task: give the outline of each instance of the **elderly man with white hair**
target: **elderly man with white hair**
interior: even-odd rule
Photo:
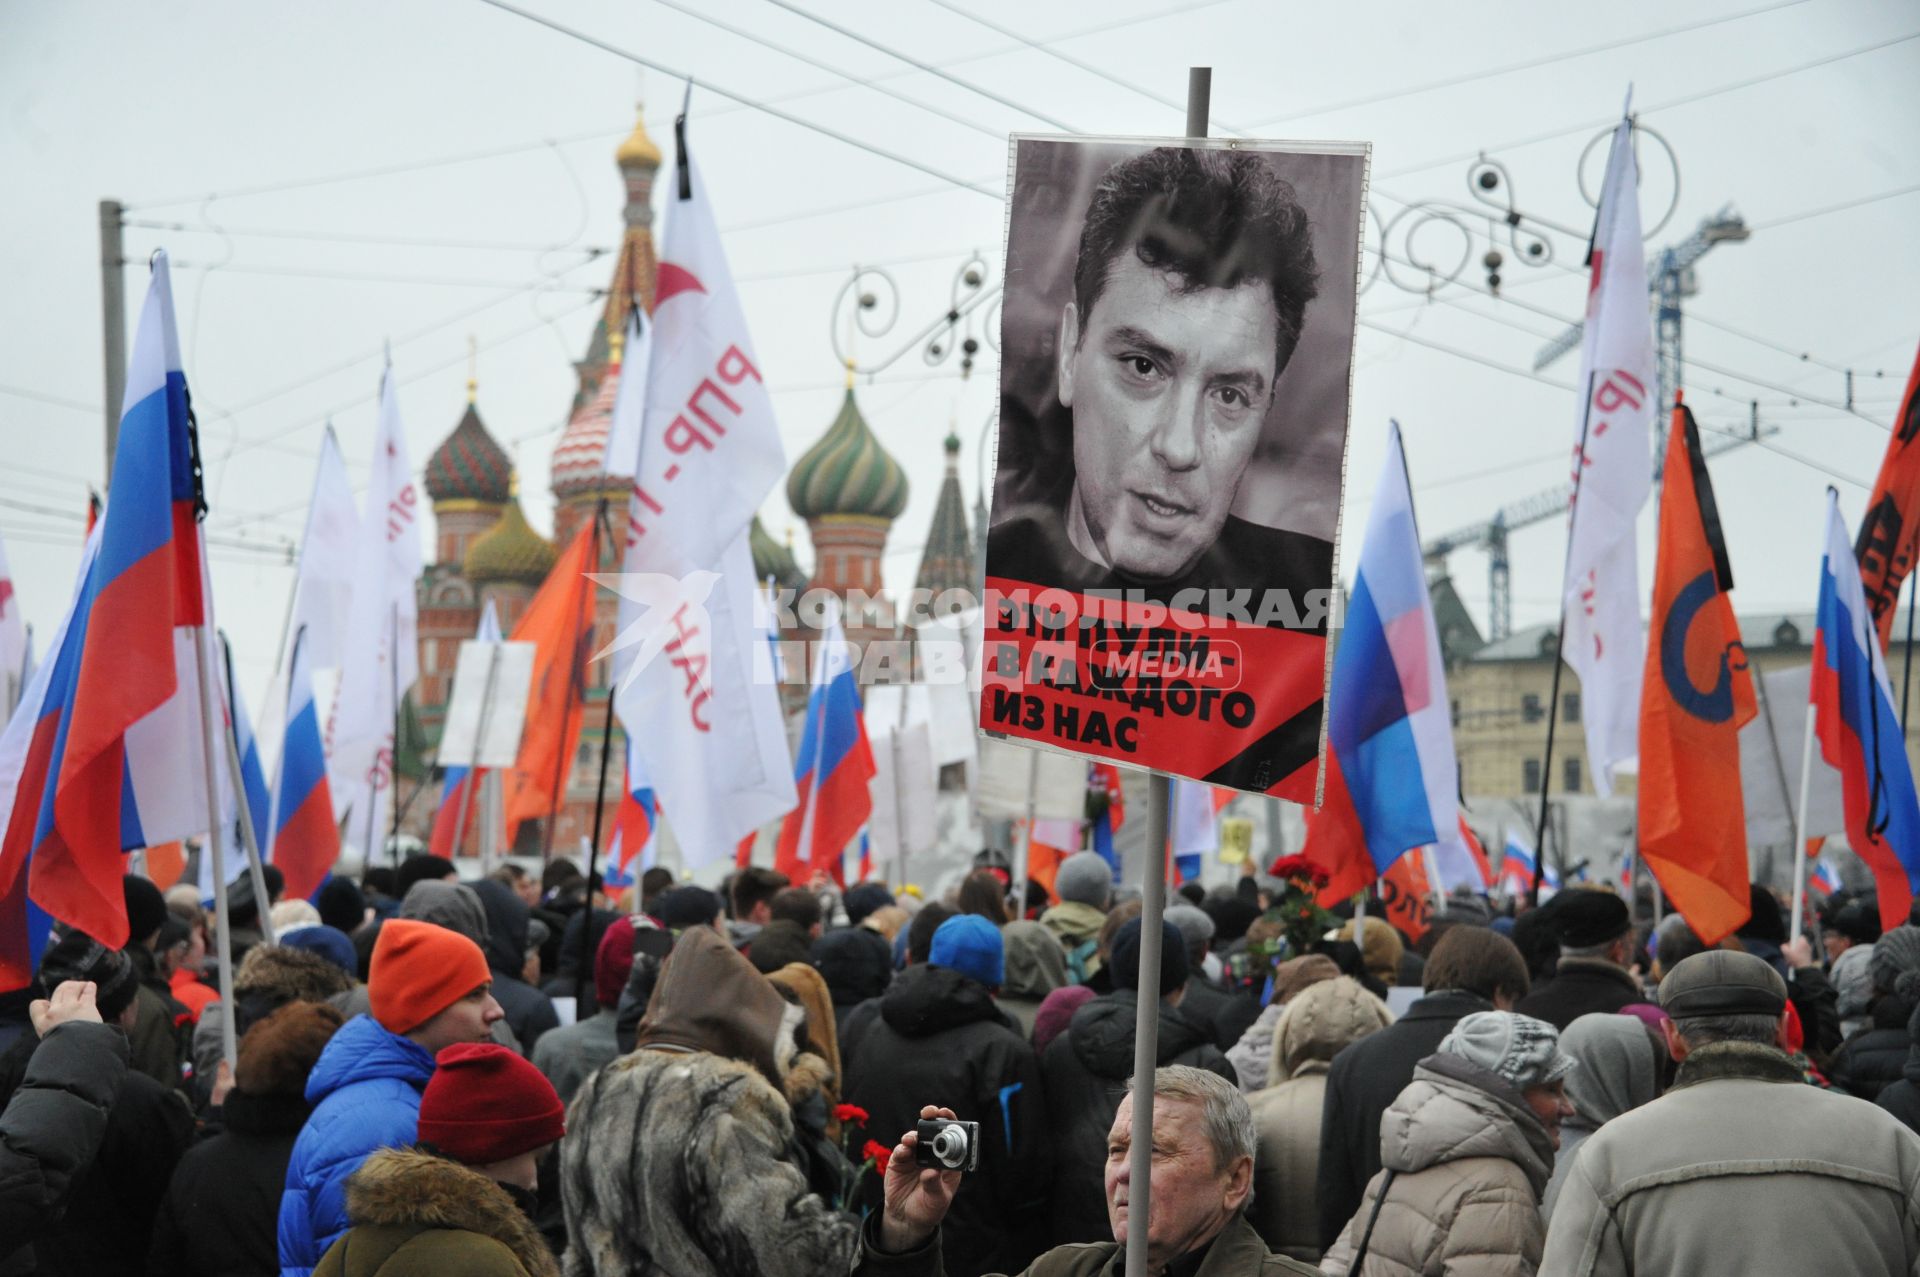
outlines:
[[[1234,1084],[1207,1070],[1172,1064],[1154,1072],[1154,1139],[1147,1272],[1170,1277],[1237,1277],[1242,1274],[1313,1274],[1317,1270],[1269,1251],[1243,1216],[1252,1188],[1255,1133],[1249,1106]],[[906,1132],[892,1150],[884,1184],[885,1208],[864,1224],[855,1274],[943,1275],[939,1229],[960,1180],[960,1173],[921,1167],[915,1161],[916,1132]],[[1037,1257],[1022,1277],[1117,1277],[1125,1271],[1130,1185],[1131,1095],[1120,1106],[1108,1137],[1104,1182],[1113,1241],[1060,1246]],[[953,1119],[952,1111],[927,1105],[921,1118]]]

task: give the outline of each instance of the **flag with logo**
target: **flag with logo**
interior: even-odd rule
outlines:
[[[218,689],[202,689],[199,670],[212,663],[210,608],[188,395],[177,337],[167,255],[157,252],[129,364],[107,511],[98,528],[97,545],[54,647],[8,726],[14,750],[24,745],[0,853],[0,899],[8,903],[0,930],[7,938],[0,986],[17,987],[37,963],[54,919],[117,949],[129,940],[123,893],[124,851],[203,832],[209,822],[203,757],[202,696],[218,702]]]
[[[385,842],[396,778],[394,766],[399,705],[418,675],[416,583],[423,569],[419,522],[420,502],[408,453],[392,367],[384,371],[369,482],[356,543],[351,600],[334,706],[326,737],[330,790],[337,815],[346,819],[345,843],[369,863]]]
[[[1637,793],[1637,839],[1640,852],[1671,903],[1706,944],[1715,945],[1746,922],[1750,914],[1746,825],[1740,777],[1739,729],[1757,714],[1757,703],[1730,597],[1734,579],[1694,416],[1684,404],[1675,405],[1663,476],[1655,573],[1639,726],[1640,772]]]
[[[1575,432],[1574,473],[1576,493],[1570,515],[1563,603],[1563,657],[1581,681],[1584,730],[1596,791],[1609,797],[1616,768],[1635,757],[1643,657],[1636,523],[1651,489],[1649,459],[1657,370],[1647,295],[1631,122],[1624,118],[1614,131],[1589,255],[1589,286],[1578,384],[1581,401]]]
[[[618,634],[612,646],[615,707],[691,867],[722,856],[795,805],[793,769],[768,640],[770,620],[762,616],[747,534],[753,514],[785,469],[784,449],[706,191],[680,129],[675,198],[669,200],[658,271],[637,456],[617,473],[633,473],[621,577],[602,582],[620,591]]]
[[[805,721],[795,763],[795,787],[800,803],[785,816],[777,844],[774,868],[799,882],[813,869],[824,869],[840,877],[842,852],[867,820],[872,807],[869,784],[876,768],[864,725],[851,651],[837,616],[830,619],[817,646]]]
[[[535,650],[523,732],[514,766],[503,775],[506,836],[511,844],[522,821],[552,816],[564,802],[565,790],[585,719],[585,666],[593,638],[594,590],[590,576],[596,544],[594,519],[584,522],[515,626],[511,641],[534,643]]]
[[[1884,652],[1888,645],[1902,583],[1913,568],[1916,550],[1920,548],[1920,443],[1920,355],[1916,357],[1854,547],[1867,604],[1874,618],[1879,643]]]
[[[1826,547],[1820,587],[1811,694],[1822,757],[1841,772],[1847,834],[1851,848],[1873,872],[1884,927],[1889,930],[1905,922],[1914,892],[1920,885],[1920,811],[1897,708],[1884,659],[1834,491],[1829,489]]]

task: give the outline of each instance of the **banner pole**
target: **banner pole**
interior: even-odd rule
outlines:
[[[280,775],[269,786],[269,804],[267,828],[267,842],[263,852],[264,857],[270,864],[277,841],[277,829],[280,813],[281,785],[277,782],[285,777],[284,740],[282,755],[276,766]],[[283,654],[286,658],[286,671],[290,676],[293,665],[297,662],[300,646],[306,634],[306,626],[302,625],[293,632],[291,649]],[[283,723],[289,718],[292,690],[290,682],[281,712]],[[283,633],[282,639],[284,648],[286,637]]]
[[[1031,849],[1037,800],[1039,753],[1036,748],[1030,751],[1024,830],[1015,847],[1016,855],[1011,868],[1016,906],[1014,921],[1023,920],[1025,916],[1027,893],[1026,886],[1031,869]]]
[[[613,681],[609,679],[606,692],[601,745],[591,838],[586,861],[586,900],[582,918],[582,959],[576,978],[576,1007],[586,1007],[587,991],[592,981],[595,955],[592,931],[593,893],[592,881],[601,845],[606,784],[613,741],[615,699]],[[607,524],[608,501],[603,497],[595,511],[596,525],[595,540],[597,551],[602,533],[611,541],[611,528]],[[600,567],[597,552],[593,561],[596,568]]]
[[[469,811],[482,784],[481,752],[484,746],[496,687],[500,643],[491,643],[489,647],[487,673],[483,689],[483,700],[476,729],[475,745],[468,773],[469,784],[458,805],[451,847],[451,855],[456,858],[460,856]],[[483,849],[482,876],[488,872]]]
[[[1139,987],[1137,997],[1129,1163],[1129,1201],[1125,1256],[1125,1277],[1147,1277],[1153,1158],[1154,1072],[1157,1063],[1159,990],[1158,982],[1166,891],[1170,826],[1171,785],[1168,775],[1157,771],[1149,774],[1147,871],[1144,875]],[[1211,90],[1211,67],[1189,68],[1185,134],[1190,138],[1207,137]]]
[[[1908,593],[1909,605],[1903,666],[1903,681],[1901,711],[1901,721],[1903,737],[1906,733],[1911,695],[1911,682],[1915,636],[1915,602],[1920,599],[1920,577],[1916,577],[1910,585]]]
[[[1807,706],[1806,725],[1803,740],[1803,753],[1798,805],[1794,814],[1795,841],[1793,851],[1793,891],[1789,941],[1801,934],[1805,903],[1806,873],[1807,812],[1810,799],[1812,765],[1816,719],[1812,703]]]
[[[208,816],[207,844],[203,850],[211,856],[214,888],[218,979],[221,999],[226,1012],[221,1018],[223,1058],[230,1069],[237,1068],[237,1038],[234,1014],[232,945],[220,808],[217,792],[213,727],[214,702],[208,648],[210,638],[205,625],[195,628],[194,641],[196,649],[202,725],[201,747]],[[259,901],[262,917],[268,912],[263,895]]]

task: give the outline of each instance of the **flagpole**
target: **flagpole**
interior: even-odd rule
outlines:
[[[550,792],[550,806],[543,837],[542,856],[543,866],[551,862],[553,843],[562,804],[562,793],[569,760],[568,750],[556,749],[554,774]],[[583,694],[583,653],[578,647],[569,655],[569,681],[566,714],[570,715],[574,704]],[[600,531],[607,499],[603,494],[596,507],[590,532],[587,560],[595,570],[600,566]],[[583,591],[590,587],[588,577],[584,572],[575,586]],[[591,885],[589,881],[587,900],[591,909]],[[572,615],[577,619],[579,612],[577,601]]]
[[[1566,606],[1566,564],[1571,562],[1580,488],[1585,468],[1584,459],[1588,441],[1596,371],[1590,369],[1581,422],[1580,438],[1573,478],[1573,490],[1569,500],[1568,542],[1563,571],[1563,586],[1555,637],[1547,731],[1542,770],[1539,815],[1536,827],[1534,875],[1529,895],[1529,907],[1538,907],[1540,889],[1543,879],[1546,851],[1545,841],[1552,774],[1553,747],[1557,728],[1567,611]]]
[[[1797,938],[1801,931],[1805,904],[1807,816],[1810,801],[1814,742],[1817,717],[1811,698],[1810,684],[1803,744],[1803,752],[1798,805],[1794,814],[1793,889],[1789,940]]]
[[[1014,894],[1016,905],[1015,920],[1024,920],[1027,892],[1026,888],[1031,862],[1031,850],[1036,809],[1039,762],[1039,749],[1029,748],[1029,770],[1025,811],[1024,833],[1016,845],[1016,857],[1012,866]]]
[[[1129,1161],[1130,1200],[1126,1239],[1125,1277],[1147,1277],[1154,1141],[1154,1073],[1158,1058],[1159,986],[1170,817],[1171,784],[1168,775],[1157,770],[1149,773],[1148,800],[1147,867],[1143,882],[1139,971],[1141,976],[1136,998],[1135,1040]],[[1211,90],[1211,67],[1189,67],[1185,134],[1191,138],[1204,138],[1208,132]]]
[[[208,815],[207,851],[212,856],[219,990],[224,1007],[234,1006],[232,947],[220,808],[217,791],[212,725],[213,704],[207,628],[204,624],[194,628],[201,711],[201,746]],[[237,1067],[237,1042],[235,1018],[230,1010],[221,1017],[222,1055],[230,1070]],[[263,895],[258,899],[263,919],[268,912]]]
[[[1915,634],[1915,602],[1920,599],[1920,578],[1915,578],[1910,585],[1908,593],[1909,605],[1905,643],[1901,713],[1901,724],[1904,737],[1907,728],[1909,707],[1911,698],[1911,683]]]
[[[267,829],[267,842],[263,852],[264,858],[270,863],[276,846],[282,786],[280,782],[284,780],[286,764],[284,738],[281,755],[278,762],[276,779],[269,787],[269,803]],[[306,635],[306,626],[302,625],[293,633],[291,647],[287,654],[286,667],[289,673],[298,658],[300,647]],[[284,722],[290,715],[293,688],[289,682],[282,713]],[[283,633],[282,640],[284,646],[286,637]]]
[[[398,761],[402,727],[403,707],[398,670],[398,603],[390,607],[389,665],[393,705],[393,743],[389,760],[391,793],[390,804],[393,812],[391,834],[395,840],[395,855],[398,856],[398,838],[401,828],[402,809],[399,799],[399,779]]]
[[[265,881],[260,850],[251,818],[250,803],[246,792],[244,770],[237,746],[237,722],[231,707],[237,704],[232,687],[232,659],[224,633],[219,633],[228,683],[228,709],[223,733],[230,776],[234,789],[241,844],[248,858],[249,871],[258,913],[258,927],[266,944],[274,944],[276,939],[270,917],[271,904]]]
[[[606,690],[601,747],[591,836],[586,867],[586,905],[583,913],[582,960],[576,976],[576,1006],[583,1006],[594,965],[592,932],[593,892],[592,883],[601,843],[606,784],[612,747],[614,722],[614,686],[610,678]],[[611,529],[608,525],[608,500],[603,496],[596,507],[593,562],[596,568],[600,567],[598,552],[602,531],[611,541]]]
[[[486,738],[496,686],[500,643],[489,643],[487,674],[483,689],[483,699],[477,726],[474,750],[468,772],[470,782],[458,801],[451,851],[453,857],[459,857],[466,827],[468,812],[483,781],[480,757]]]

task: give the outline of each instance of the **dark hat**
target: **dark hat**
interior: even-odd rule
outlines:
[[[257,921],[260,906],[255,899],[252,873],[242,871],[229,887],[228,898],[229,921],[233,925],[251,925]],[[276,865],[266,864],[262,866],[262,877],[269,896],[269,909],[284,889],[284,874]]]
[[[1868,893],[1847,900],[1837,905],[1823,921],[1824,926],[1857,944],[1868,944],[1877,941],[1883,932],[1876,894]]]
[[[312,924],[289,930],[278,937],[280,943],[288,948],[305,950],[327,959],[350,975],[356,974],[358,966],[357,955],[351,939],[339,929],[323,924]]]
[[[123,875],[123,896],[128,922],[128,940],[130,944],[144,942],[160,928],[168,915],[165,899],[159,888],[148,879],[137,875]]]
[[[138,977],[130,960],[121,953],[108,948],[81,932],[70,932],[43,954],[39,978],[49,995],[60,983],[68,981],[92,981],[96,986],[95,1005],[104,1021],[114,1021],[133,1001],[139,989]]]
[[[1786,981],[1764,960],[1751,954],[1713,949],[1684,959],[1660,982],[1659,1003],[1674,1020],[1713,1015],[1746,1014],[1781,1015],[1787,1003]]]
[[[164,952],[191,939],[193,932],[188,923],[169,910],[161,925],[155,947],[156,952]]]
[[[721,909],[721,901],[716,894],[702,887],[688,885],[669,889],[656,898],[653,916],[663,925],[677,931],[692,927],[711,924]]]
[[[1581,889],[1572,889],[1558,894],[1551,903],[1553,932],[1561,945],[1574,948],[1587,948],[1608,943],[1631,931],[1631,917],[1626,901],[1608,891]]]
[[[1116,989],[1138,989],[1141,982],[1141,956],[1142,920],[1135,917],[1123,925],[1116,935],[1111,948],[1111,962],[1113,983]],[[1162,920],[1163,929],[1158,992],[1160,997],[1165,998],[1186,984],[1190,970],[1184,943],[1175,925]]]
[[[1750,883],[1750,918],[1735,933],[1743,939],[1754,939],[1784,946],[1788,941],[1787,925],[1778,899],[1768,889],[1757,883]]]
[[[893,905],[896,899],[883,883],[867,882],[849,887],[843,897],[843,904],[851,926],[856,926],[870,914],[881,908]]]
[[[341,875],[333,875],[319,889],[314,901],[323,923],[351,935],[365,923],[366,900],[361,890],[351,879]]]

